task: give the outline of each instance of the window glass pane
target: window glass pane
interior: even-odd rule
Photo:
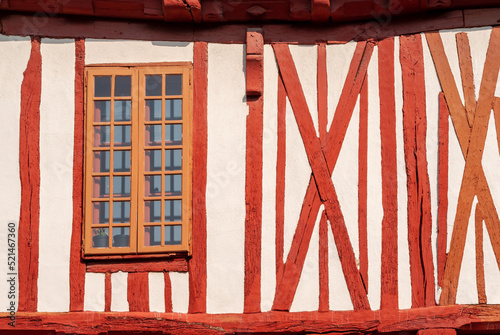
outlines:
[[[109,202],[93,202],[92,211],[92,223],[95,224],[108,224],[109,222]]]
[[[154,246],[161,245],[161,226],[145,226],[144,229],[145,229],[144,233],[144,245],[147,246]]]
[[[165,203],[165,221],[168,222],[177,221],[181,221],[182,217],[182,201],[180,200],[166,200]]]
[[[176,170],[181,170],[182,166],[182,149],[172,149],[168,150],[165,150],[165,170],[169,171]]]
[[[95,151],[94,153],[93,172],[109,172],[110,155],[110,151]]]
[[[178,120],[182,119],[182,99],[169,99],[165,100],[165,120]]]
[[[97,248],[101,248],[108,247],[109,245],[109,229],[107,228],[95,228],[93,229],[92,230],[92,247]]]
[[[165,226],[165,245],[179,245],[181,244],[182,230],[182,226],[180,225],[174,225],[170,226]]]
[[[147,125],[145,131],[145,144],[146,146],[150,146],[161,145],[162,133],[161,134],[162,126],[160,125]]]
[[[130,232],[129,231],[129,227],[114,227],[112,228],[113,234],[113,247],[128,247],[129,245],[129,236]]]
[[[182,93],[182,75],[166,75],[166,85],[165,94],[168,95],[181,95]]]
[[[113,222],[116,223],[128,223],[130,220],[130,202],[113,202]]]
[[[161,120],[161,100],[146,100],[145,111],[145,117],[146,121],[157,121]]]
[[[94,177],[93,180],[93,197],[96,198],[100,198],[109,197],[109,177],[105,176],[103,177]]]
[[[130,195],[130,176],[114,176],[113,179],[113,193],[114,197],[129,197]]]
[[[161,222],[161,202],[160,200],[156,200],[154,201],[146,201],[145,204],[145,216],[144,218],[145,222]]]
[[[161,150],[146,150],[145,153],[146,154],[145,169],[147,171],[161,171],[161,161],[162,163],[161,156]]]
[[[147,75],[146,78],[146,84],[145,82],[146,88],[146,96],[160,96],[163,94],[161,93],[162,87],[162,76],[160,75]]]
[[[116,76],[115,79],[115,96],[131,96],[131,76]]]
[[[169,124],[165,125],[165,143],[168,145],[178,145],[182,144],[182,125],[180,124]]]
[[[111,113],[110,106],[110,102],[111,101],[108,100],[104,101],[94,101],[94,122],[109,122]]]
[[[127,125],[125,126],[114,126],[114,145],[117,146],[130,146],[131,144],[131,137],[130,139],[131,133],[131,127]]]
[[[159,196],[161,193],[161,176],[159,175],[156,175],[152,176],[146,176],[145,179],[145,196],[148,197],[155,196]]]
[[[130,121],[131,119],[131,101],[129,100],[115,100],[114,105],[114,121]]]
[[[169,195],[172,196],[177,195],[181,195],[182,191],[182,175],[180,174],[175,174],[171,175],[165,175],[165,195]]]
[[[95,126],[94,129],[94,147],[108,147],[110,143],[110,126]]]
[[[96,76],[94,81],[95,85],[95,89],[94,94],[95,97],[110,97],[111,95],[111,76]]]
[[[114,154],[114,161],[113,168],[115,172],[129,172],[130,170],[130,151],[126,150],[124,151],[115,151]]]

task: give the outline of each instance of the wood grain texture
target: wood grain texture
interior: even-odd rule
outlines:
[[[493,106],[495,123],[496,133],[498,150],[500,155],[500,98],[496,97],[494,100],[494,104]]]
[[[481,205],[477,203],[475,213],[475,250],[476,272],[476,281],[478,296],[478,303],[482,304],[486,304],[487,300],[485,288],[484,258],[483,247],[483,220],[482,216]]]
[[[128,273],[127,286],[127,298],[130,312],[149,312],[149,276],[148,272],[138,272],[134,273]]]
[[[170,259],[155,260],[137,259],[117,262],[112,260],[108,261],[103,260],[97,261],[86,261],[86,272],[97,273],[105,273],[109,272],[112,273],[121,271],[126,272],[156,272],[167,271],[188,272],[188,264],[185,258],[172,258]]]
[[[338,200],[331,178],[331,174],[322,148],[320,139],[316,136],[316,131],[309,111],[289,48],[284,44],[274,44],[273,46],[282,78],[295,116],[313,174],[320,197],[326,209],[327,216],[330,222],[342,267],[353,305],[355,309],[369,309],[369,302],[357,268],[352,247]]]
[[[298,283],[314,226],[321,203],[313,176],[311,176],[304,200],[299,219],[288,255],[282,278],[278,278],[277,289],[273,305],[273,309],[288,310],[291,306]],[[356,102],[356,99],[359,94],[373,49],[373,44],[361,42],[357,45],[349,70],[337,107],[333,121],[328,134],[325,146],[325,150],[331,169],[333,169],[339,154],[341,145]]]
[[[319,306],[318,311],[329,311],[329,289],[328,254],[329,249],[328,246],[328,223],[325,211],[322,212],[320,221],[319,226]]]
[[[73,175],[73,213],[71,243],[70,258],[70,311],[74,312],[79,311],[83,311],[84,301],[85,275],[85,270],[86,266],[81,257],[82,234],[83,212],[83,175],[84,165],[83,161],[84,147],[84,81],[85,59],[85,40],[81,38],[75,40],[75,106],[74,129]]]
[[[455,81],[453,76],[446,56],[441,38],[438,33],[427,33],[426,37],[438,75],[448,106],[450,114],[460,145],[463,156],[466,158],[469,149],[470,127],[468,127],[466,111],[460,99]],[[481,205],[483,214],[483,218],[491,240],[497,263],[500,269],[500,220],[497,213],[489,187],[482,168],[477,171],[478,185],[476,194]]]
[[[278,78],[277,127],[277,152],[276,175],[276,234],[275,238],[276,246],[275,254],[276,260],[276,276],[277,286],[283,274],[284,266],[283,257],[284,259],[284,225],[285,207],[284,203],[285,199],[285,183],[286,161],[286,93],[281,78]]]
[[[473,71],[472,61],[468,36],[467,33],[456,33],[456,39],[459,62],[463,90],[465,103],[465,108],[467,112],[467,120],[470,128],[474,122],[475,109],[476,105],[475,91]]]
[[[104,311],[106,312],[110,312],[111,310],[112,287],[111,277],[111,273],[109,272],[108,272],[106,273],[105,274],[105,294],[104,298],[105,304]]]
[[[194,88],[193,119],[193,174],[192,178],[193,184],[193,211],[192,234],[192,256],[189,262],[189,313],[206,313],[207,273],[207,248],[206,211],[207,160],[207,113],[208,61],[208,45],[204,42],[194,42],[193,84]]]
[[[367,208],[368,165],[368,74],[362,84],[359,101],[360,105],[359,130],[358,157],[358,234],[359,256],[359,270],[366,290],[368,293],[368,270],[369,266],[368,257],[368,231]]]
[[[469,217],[470,217],[473,199],[476,194],[476,188],[479,192],[478,181],[478,177],[482,172],[481,162],[487,130],[500,64],[500,53],[498,53],[500,42],[499,36],[500,32],[497,28],[493,28],[491,35],[484,67],[479,96],[477,104],[474,124],[471,131],[466,159],[466,163],[458,200],[457,210],[444,276],[444,285],[440,300],[440,304],[454,304],[456,297],[456,293],[462,260]],[[484,215],[488,217],[488,210],[486,209]],[[493,242],[493,249],[497,252],[495,244]],[[484,205],[482,199],[478,200]],[[488,220],[485,219],[488,228]]]
[[[400,36],[400,59],[402,70],[403,94],[403,124],[404,146],[407,179],[408,209],[408,241],[410,257],[410,269],[412,293],[412,307],[418,307],[431,306],[435,304],[434,280],[434,271],[431,241],[432,224],[429,177],[427,171],[426,144],[426,130],[427,124],[426,113],[424,68],[422,42],[420,35]]]
[[[246,72],[247,80],[247,103],[249,110],[246,120],[246,141],[245,198],[246,209],[245,224],[245,270],[244,293],[244,313],[251,313],[260,312],[261,289],[261,254],[262,232],[262,192],[263,160],[263,99],[262,95],[248,96],[249,82],[254,83],[249,86],[263,88],[263,39],[261,33],[254,31],[247,33],[247,44],[252,47],[247,47],[247,63],[249,55],[260,57],[260,66],[248,67]]]
[[[398,309],[398,225],[397,180],[397,157],[396,124],[394,74],[394,38],[386,38],[378,43],[378,59],[380,106],[381,165],[382,177],[382,203],[384,214],[382,222],[381,275],[381,310],[387,309],[394,310]]]
[[[170,314],[173,310],[172,299],[172,287],[169,272],[164,272],[164,290],[165,308],[165,312]]]
[[[328,118],[328,87],[327,72],[326,49],[326,43],[319,43],[317,49],[318,49],[317,68],[317,98],[318,118],[318,122],[319,134],[322,141],[323,141],[326,135]]]
[[[447,233],[448,199],[449,143],[449,112],[447,103],[442,92],[439,92],[439,99],[439,150],[438,154],[439,158],[438,167],[438,226],[437,247],[438,285],[442,287],[443,285],[443,279],[447,253]]]
[[[40,50],[40,37],[31,37],[31,52],[26,69],[23,74],[23,79],[21,88],[20,126],[19,149],[20,178],[21,186],[21,198],[20,215],[18,231],[18,256],[19,302],[18,311],[37,311],[38,291],[37,287],[38,277],[39,238],[40,192],[40,151],[39,147],[40,137],[40,112],[41,90],[41,74],[42,60]]]

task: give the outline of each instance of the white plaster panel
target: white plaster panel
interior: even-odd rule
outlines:
[[[395,64],[395,100],[396,122],[397,161],[398,203],[398,296],[400,309],[407,309],[411,308],[411,285],[409,256],[408,235],[407,212],[407,186],[406,171],[404,149],[403,120],[403,103],[402,72],[399,54],[399,38],[395,37],[395,44],[394,56]]]
[[[144,41],[124,40],[87,39],[86,39],[85,46],[86,60],[86,64],[113,63],[138,63],[161,62],[170,62],[187,61],[192,62],[193,58],[193,43],[189,42]]]
[[[328,225],[328,251],[329,249],[328,258],[329,290],[329,306],[331,310],[341,311],[344,310],[353,310],[353,306],[348,288],[346,283],[345,278],[338,254],[335,242],[329,222]]]
[[[149,276],[149,310],[152,312],[165,312],[165,278],[163,272],[150,272],[148,276]]]
[[[327,73],[328,87],[328,125],[331,125],[334,115],[349,69],[350,65],[357,43],[355,42],[351,42],[344,44],[331,44],[326,46]]]
[[[264,45],[264,101],[263,124],[263,190],[262,213],[262,239],[261,286],[261,311],[271,311],[276,285],[275,247],[276,207],[276,170],[277,148],[277,94],[278,72],[273,50],[270,45]]]
[[[208,130],[207,187],[206,201],[207,215],[207,313],[234,313],[243,312],[244,272],[245,188],[245,164],[246,118],[248,110],[245,100],[244,47],[240,44],[208,44]]]
[[[456,36],[457,30],[444,30],[439,32],[442,39],[445,52],[456,84],[463,105],[464,102],[464,98],[462,86],[461,75],[459,65],[458,53],[457,49]]]
[[[306,191],[311,174],[311,169],[307,157],[303,142],[289,101],[287,97],[286,108],[286,136],[285,183],[285,198],[284,205],[285,209],[284,218],[284,251],[283,260],[286,261],[292,242],[293,238],[298,222]]]
[[[381,250],[381,224],[383,217],[383,212],[381,194],[382,194],[381,175],[381,150],[380,127],[380,110],[378,72],[378,47],[375,47],[373,53],[368,69],[368,146],[367,150],[368,154],[367,202],[367,208],[368,228],[367,232],[368,238],[368,297],[371,309],[375,310],[379,309],[380,304]]]
[[[290,312],[307,311],[313,311],[318,310],[319,304],[319,222],[321,218],[322,210],[319,210],[316,221],[302,270],[297,288],[290,310]]]
[[[423,54],[424,58],[426,103],[426,114],[427,124],[426,143],[427,165],[428,175],[430,187],[430,194],[432,223],[431,244],[432,250],[434,271],[435,295],[437,300],[439,297],[439,291],[437,269],[437,237],[438,225],[437,221],[438,215],[438,166],[439,158],[438,154],[439,144],[439,134],[438,130],[439,124],[439,93],[441,89],[440,83],[434,65],[433,60],[424,35],[422,33]]]
[[[103,312],[105,308],[105,273],[85,273],[85,284],[84,307],[84,311],[98,311]]]
[[[127,288],[128,286],[128,273],[123,272],[111,273],[111,303],[110,310],[116,312],[125,312],[129,311],[128,296]]]
[[[317,47],[309,45],[290,45],[289,48],[296,67],[301,86],[304,93],[317,135],[319,137],[318,124],[317,97]]]
[[[487,303],[492,304],[500,304],[500,272],[497,264],[495,255],[492,246],[488,231],[487,232],[486,227],[483,222],[483,232],[484,240],[483,244],[484,260],[485,282],[485,290],[487,299]]]
[[[491,31],[491,27],[482,27],[468,30],[467,34],[468,34],[469,41],[471,54],[473,71],[474,77],[474,81],[476,100],[479,96],[479,93],[481,81],[483,73],[484,65],[486,59],[486,55],[489,43]]]
[[[39,247],[38,311],[49,312],[64,312],[69,311],[69,275],[70,247],[72,227],[73,145],[74,131],[74,94],[75,52],[74,40],[64,40],[42,39],[41,47],[42,61],[42,84],[40,112],[40,213]]]
[[[340,151],[338,159],[332,174],[332,180],[335,188],[350,240],[356,259],[359,259],[359,245],[358,222],[358,196],[359,192],[358,183],[358,155],[359,133],[359,115],[360,109],[358,97],[351,119],[349,123],[345,137]]]
[[[175,313],[188,313],[189,297],[189,274],[186,272],[170,272],[169,275],[170,275],[172,296],[172,311]]]
[[[456,299],[456,304],[478,304],[475,262],[475,215],[474,215],[477,203],[477,199],[475,196],[472,208],[467,231],[466,240],[458,283]]]
[[[19,141],[21,88],[24,72],[30,55],[31,45],[29,38],[0,35],[0,52],[1,56],[0,67],[0,96],[2,115],[2,122],[0,122],[0,157],[3,157],[0,161],[0,190],[0,226],[0,259],[5,260],[5,268],[0,273],[0,292],[6,292],[0,296],[0,310],[6,311],[10,303],[7,296],[9,289],[7,270],[8,222],[16,223],[16,230],[18,230],[21,196],[21,191],[19,165]],[[18,287],[16,282],[16,292],[18,292]],[[14,272],[17,273],[17,264]]]

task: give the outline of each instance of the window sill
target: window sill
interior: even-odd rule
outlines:
[[[186,254],[175,253],[177,254],[139,255],[119,255],[97,256],[85,256],[83,261],[86,261],[86,271],[94,273],[109,273],[122,271],[127,272],[188,272],[188,260]]]

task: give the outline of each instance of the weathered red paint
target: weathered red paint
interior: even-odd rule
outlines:
[[[408,211],[408,239],[410,258],[410,268],[412,292],[412,307],[418,307],[431,306],[435,304],[434,279],[434,272],[431,242],[432,220],[431,213],[429,177],[427,171],[426,146],[426,114],[424,68],[422,43],[420,35],[400,36],[400,58],[402,70],[403,94],[403,123],[404,147],[407,177]]]
[[[478,295],[478,303],[483,304],[487,304],[487,298],[485,290],[485,281],[484,264],[483,241],[483,220],[482,216],[481,205],[477,203],[475,213],[475,250],[476,272],[476,283]]]
[[[40,50],[40,37],[31,37],[31,54],[25,71],[24,72],[21,93],[19,155],[21,190],[21,202],[18,237],[19,243],[18,247],[19,299],[18,311],[37,311],[38,291],[37,287],[38,277],[39,242],[40,180],[40,152],[39,148],[40,136],[40,112],[41,90],[41,72],[42,60]]]
[[[449,151],[449,112],[447,103],[442,92],[439,92],[439,149],[438,156],[439,154],[438,179],[438,226],[437,247],[438,285],[442,287],[443,283],[444,269],[446,261],[447,249],[447,233],[448,197],[448,185]]]
[[[149,312],[149,272],[137,272],[135,273],[128,273],[127,288],[127,298],[130,312]]]
[[[284,259],[284,220],[285,208],[284,204],[285,198],[285,182],[286,160],[286,92],[281,78],[278,78],[277,99],[277,152],[276,175],[276,234],[275,238],[276,242],[276,248],[275,252],[276,262],[276,283],[278,286],[278,283],[283,274],[284,266],[283,257]]]
[[[362,85],[359,99],[360,103],[359,131],[358,148],[358,234],[359,256],[359,270],[365,288],[368,293],[368,234],[367,205],[368,159],[368,75],[366,75]]]
[[[194,93],[193,116],[193,177],[192,175],[193,203],[192,240],[192,257],[189,262],[189,313],[206,313],[207,268],[206,270],[207,257],[206,203],[207,165],[207,98],[208,76],[208,45],[204,42],[195,42],[194,47],[193,81]]]
[[[164,272],[164,290],[165,308],[165,312],[170,314],[173,310],[172,303],[172,289],[170,277],[169,272]]]
[[[70,312],[83,311],[84,301],[85,277],[85,265],[81,258],[83,206],[83,172],[84,134],[84,78],[85,56],[85,40],[81,38],[75,40],[75,107],[74,130],[73,172],[73,219],[71,240],[70,261]]]
[[[106,273],[105,274],[105,298],[104,296],[105,306],[104,311],[107,312],[111,311],[111,303],[112,293],[111,278],[111,274],[112,273],[108,272]]]
[[[476,104],[475,91],[473,71],[472,60],[470,50],[469,42],[467,33],[456,33],[456,39],[458,55],[460,67],[461,77],[465,103],[465,108],[467,112],[467,119],[470,128],[472,126],[474,119]]]
[[[437,328],[435,329],[431,329],[419,330],[417,333],[417,335],[456,335],[456,330],[454,329],[447,329]]]
[[[326,157],[321,145],[320,139],[316,136],[316,132],[298,76],[288,45],[284,44],[274,44],[273,46],[283,82],[289,98],[306,151],[310,166],[311,166],[319,195],[326,209],[326,213],[331,225],[342,266],[353,304],[355,309],[369,309],[369,304],[355,260],[353,251],[332,180]],[[279,300],[275,299],[273,308],[281,309]]]
[[[396,131],[394,60],[394,38],[386,38],[378,43],[378,63],[379,79],[380,113],[381,156],[382,186],[382,202],[384,214],[382,222],[381,272],[381,310],[393,310],[398,309],[398,200],[397,191],[398,187],[397,178],[397,154]]]
[[[261,33],[256,31],[252,31],[247,33],[247,103],[249,110],[246,121],[246,159],[245,192],[246,213],[245,220],[245,270],[244,293],[244,313],[251,313],[260,312],[261,289],[261,246],[262,224],[262,193],[263,139],[263,97],[259,95],[248,96],[249,87],[254,90],[250,93],[256,93],[263,90],[263,39]],[[253,65],[248,68],[249,57]]]
[[[278,281],[276,293],[273,305],[273,310],[289,310],[298,284],[309,245],[312,233],[321,202],[317,192],[315,181],[313,176],[311,176],[304,200],[299,219],[282,277],[277,279]],[[328,159],[330,169],[334,168],[356,101],[356,99],[361,89],[361,87],[373,49],[373,44],[369,43],[360,42],[357,46],[350,66],[349,71],[335,114],[324,148],[325,153]],[[343,243],[349,242],[344,239]]]
[[[324,211],[322,212],[320,221],[319,226],[319,306],[318,311],[329,311],[329,283],[328,260],[328,223],[326,215]]]
[[[126,272],[154,272],[169,271],[188,272],[188,266],[187,261],[183,258],[172,258],[170,259],[162,259],[161,261],[157,260],[136,259],[115,261],[99,260],[94,261],[94,260],[86,262],[86,272],[99,273],[104,273],[108,272],[112,273],[121,271]]]

